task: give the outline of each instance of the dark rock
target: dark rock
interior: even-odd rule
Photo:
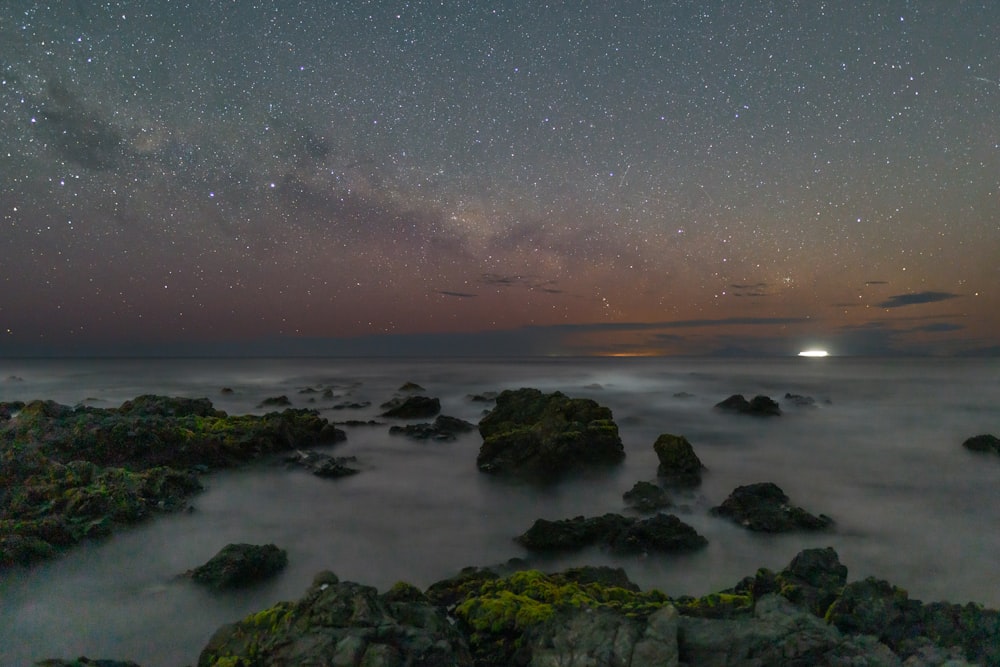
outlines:
[[[705,468],[697,456],[688,440],[683,436],[668,434],[664,433],[659,436],[654,444],[654,450],[659,460],[657,474],[664,479],[665,483],[677,486],[698,486],[701,482],[701,472]]]
[[[360,471],[347,465],[347,464],[356,462],[356,457],[332,457],[328,455],[310,450],[300,451],[294,455],[285,458],[285,462],[294,464],[305,468],[317,476],[325,478],[338,478],[356,474]]]
[[[650,512],[669,507],[672,503],[668,493],[663,489],[655,484],[644,481],[639,481],[628,491],[623,494],[623,499],[629,507],[641,512]]]
[[[199,656],[198,667],[216,667],[221,664],[234,665],[354,665],[396,667],[430,667],[434,666],[471,667],[473,660],[466,641],[444,612],[431,604],[411,586],[401,583],[382,596],[374,588],[355,583],[338,581],[333,575],[319,577],[303,598],[296,602],[283,602],[217,630]]]
[[[390,434],[404,435],[415,439],[445,441],[455,440],[458,434],[469,432],[476,429],[476,425],[460,419],[439,414],[433,423],[425,423],[402,426],[393,426],[389,429]]]
[[[228,387],[222,387],[220,390],[220,394],[225,395],[229,395],[234,394],[234,390],[232,388]]]
[[[737,487],[722,504],[710,510],[713,515],[729,518],[750,530],[765,532],[782,532],[794,530],[821,530],[829,528],[833,523],[832,519],[824,515],[814,516],[801,508],[789,505],[789,499],[779,487],[772,483],[766,482]]]
[[[779,416],[781,413],[779,404],[766,396],[759,395],[754,397],[751,401],[747,401],[741,394],[735,394],[714,406],[719,409],[754,416]]]
[[[291,402],[285,394],[280,396],[270,397],[266,398],[260,403],[258,407],[284,407],[291,406]]]
[[[467,399],[473,402],[480,402],[487,403],[494,402],[498,396],[498,392],[491,391],[489,392],[485,392],[478,394],[473,394],[467,395]]]
[[[673,394],[673,398],[685,399],[692,398],[696,395],[685,391],[681,391]]]
[[[381,414],[382,416],[394,418],[407,419],[411,419],[432,417],[436,415],[440,412],[441,408],[439,399],[422,396],[411,396],[402,401],[397,404],[393,404]]]
[[[408,381],[399,387],[398,391],[403,392],[425,391],[425,389],[420,385],[416,383]]]
[[[624,449],[611,411],[590,399],[571,399],[559,392],[544,394],[536,389],[506,390],[498,395],[495,407],[479,422],[479,430],[484,440],[477,458],[477,465],[482,472],[523,475],[549,481],[570,470],[588,466],[617,464],[625,457]]]
[[[192,570],[188,574],[195,582],[219,590],[234,588],[250,585],[271,577],[284,568],[287,564],[287,553],[273,544],[262,545],[242,544],[228,544],[206,563]]]
[[[362,409],[370,407],[371,403],[370,401],[356,402],[341,402],[330,407],[334,410],[355,409]]]
[[[518,542],[530,550],[543,551],[577,550],[597,543],[616,553],[671,552],[691,551],[704,547],[708,542],[692,528],[673,515],[662,513],[647,519],[639,519],[612,514],[589,518],[579,517],[564,520],[552,521],[538,519],[529,530],[517,538]]]
[[[813,397],[789,393],[785,393],[784,399],[789,402],[798,407],[816,407],[816,401]]]
[[[846,584],[848,571],[847,567],[841,564],[837,553],[830,547],[819,549],[807,549],[796,555],[790,563],[777,577],[782,595],[820,617],[824,617],[831,604],[837,599]]]
[[[1000,455],[1000,438],[990,434],[983,434],[968,438],[963,443],[963,447],[972,451],[981,452],[989,452]]]

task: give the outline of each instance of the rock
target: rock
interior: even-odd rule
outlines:
[[[629,507],[641,512],[651,512],[671,506],[672,502],[667,492],[655,484],[644,481],[639,481],[628,491],[623,494],[623,499]]]
[[[674,398],[685,399],[694,398],[695,396],[694,394],[684,391],[679,391],[681,392],[676,392],[672,395]]]
[[[374,588],[355,583],[338,581],[336,577],[327,573],[316,581],[303,598],[295,602],[283,602],[217,630],[199,656],[198,667],[217,667],[221,665],[255,665],[262,667],[293,665],[351,665],[376,667],[435,666],[471,667],[473,660],[466,641],[445,614],[411,586],[402,584],[382,596]]]
[[[612,514],[588,518],[580,517],[556,521],[538,519],[529,530],[515,539],[529,550],[542,551],[577,550],[597,543],[615,553],[680,552],[696,550],[705,546],[708,541],[676,516],[662,513],[647,519],[639,519]]]
[[[792,602],[805,608],[815,615],[822,618],[840,594],[846,584],[848,568],[840,563],[837,553],[830,546],[822,549],[807,549],[796,555],[790,563],[778,576],[781,594]]]
[[[701,472],[705,468],[697,456],[688,440],[683,436],[664,433],[659,436],[654,444],[654,450],[659,460],[657,474],[668,484],[688,487],[700,485],[701,481]]]
[[[287,564],[287,553],[273,544],[262,545],[242,544],[228,544],[206,563],[186,573],[196,582],[217,590],[222,590],[250,585],[271,577],[284,568]]]
[[[789,499],[779,487],[772,483],[766,482],[737,487],[721,505],[710,509],[711,514],[728,518],[751,530],[763,532],[782,532],[796,530],[822,530],[831,527],[834,521],[825,515],[814,516],[801,508],[789,505]]]
[[[353,401],[345,401],[334,405],[329,408],[334,410],[355,409],[362,409],[370,407],[371,403],[370,401],[355,402]]]
[[[754,397],[751,401],[747,401],[741,394],[735,394],[714,406],[718,409],[754,416],[779,416],[781,413],[779,404],[766,396],[759,395]]]
[[[356,457],[332,457],[328,455],[310,450],[303,451],[299,450],[295,455],[286,457],[285,462],[297,465],[305,468],[317,476],[325,478],[338,478],[357,474],[359,470],[346,465],[357,461]]]
[[[495,401],[498,395],[498,392],[492,391],[475,394],[471,394],[467,395],[467,399],[472,402],[490,403]]]
[[[440,412],[441,408],[439,399],[421,396],[412,396],[398,402],[390,402],[388,407],[382,414],[382,416],[394,418],[407,419],[411,419],[432,417],[436,415]]]
[[[398,391],[403,392],[425,391],[425,389],[420,385],[416,383],[408,381],[399,387]]]
[[[235,393],[233,389],[229,387],[222,387],[220,390],[220,394],[225,395],[231,395]]]
[[[990,434],[983,434],[968,438],[962,444],[967,449],[978,452],[989,452],[1000,455],[1000,438]]]
[[[476,429],[476,425],[460,419],[439,414],[433,423],[425,423],[402,426],[393,426],[389,429],[390,434],[404,435],[415,439],[445,441],[455,440],[458,434],[469,432]]]
[[[286,395],[265,398],[257,407],[284,407],[291,406],[291,401]]]
[[[484,440],[477,458],[477,465],[482,472],[519,475],[549,481],[568,471],[583,467],[610,465],[620,463],[626,454],[610,410],[589,399],[571,399],[559,392],[544,394],[536,389],[506,390],[496,397],[496,406],[479,422],[479,430]]]
[[[798,407],[816,407],[816,401],[813,397],[789,393],[785,393],[784,399],[789,402]]]

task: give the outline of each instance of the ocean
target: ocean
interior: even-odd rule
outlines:
[[[357,456],[358,475],[330,481],[274,462],[208,475],[190,513],[163,515],[103,540],[86,543],[47,563],[0,573],[0,665],[20,665],[51,657],[129,658],[147,667],[190,666],[217,627],[280,601],[299,599],[320,569],[384,590],[400,580],[424,587],[470,565],[487,566],[520,556],[546,572],[584,564],[620,566],[644,589],[657,588],[671,596],[702,595],[731,586],[760,567],[780,570],[803,548],[833,546],[854,580],[876,575],[906,589],[912,598],[1000,606],[1000,458],[966,452],[961,441],[979,433],[1000,434],[1000,359],[868,359],[831,357],[774,359],[572,358],[477,360],[315,359],[0,360],[0,400],[52,399],[64,404],[109,407],[144,393],[207,398],[231,414],[263,413],[262,399],[285,394],[295,407],[313,408],[332,421],[378,419],[379,408],[404,382],[415,382],[442,402],[442,413],[476,422],[485,408],[468,395],[526,386],[594,399],[612,410],[628,455],[622,465],[543,487],[480,474],[475,463],[481,439],[475,431],[452,442],[418,441],[388,434],[388,426],[346,426],[347,441],[324,449],[337,456]],[[597,550],[546,558],[533,557],[512,540],[538,518],[557,519],[628,511],[621,497],[638,480],[656,480],[657,461],[652,445],[660,433],[684,434],[708,469],[699,488],[676,496],[673,512],[710,540],[706,549],[687,555],[613,556]],[[806,511],[830,515],[837,523],[832,532],[758,535],[708,513],[738,485],[773,481]],[[273,580],[254,588],[224,593],[209,593],[177,575],[203,563],[229,542],[273,543],[289,551],[289,566]],[[735,393],[770,396],[782,403],[782,417],[761,419],[718,412],[712,405]],[[783,398],[787,392],[816,398],[814,407],[796,406]],[[344,402],[371,404],[367,408],[333,409]]]

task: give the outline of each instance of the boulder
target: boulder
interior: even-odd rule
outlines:
[[[715,405],[716,409],[754,416],[779,416],[781,412],[779,404],[767,396],[759,395],[748,401],[740,394],[735,394]]]
[[[981,434],[967,439],[962,443],[965,448],[971,451],[982,452],[986,452],[1000,455],[1000,438],[990,434]]]
[[[351,582],[340,582],[333,573],[325,572],[318,575],[304,597],[295,602],[283,602],[217,630],[199,656],[198,667],[217,667],[221,665],[256,665],[260,667],[275,667],[287,665],[353,665],[389,667],[448,665],[455,667],[471,667],[473,660],[466,641],[444,612],[436,607],[418,590],[407,584],[399,584],[381,596],[375,588]]]
[[[207,562],[187,573],[195,582],[217,590],[235,588],[254,584],[273,576],[287,565],[287,552],[272,544],[263,545],[241,544],[228,544]]]
[[[644,481],[639,481],[628,491],[623,494],[623,499],[628,506],[640,512],[653,512],[671,506],[672,502],[667,491],[655,484]]]
[[[768,482],[737,487],[721,505],[710,509],[711,514],[728,518],[753,531],[768,532],[783,532],[795,530],[823,530],[832,526],[834,520],[824,515],[814,516],[801,508],[789,505],[789,498],[777,485]]]
[[[433,423],[424,423],[401,426],[395,425],[390,428],[390,434],[404,435],[416,439],[425,440],[448,441],[455,440],[459,434],[476,430],[476,425],[461,419],[444,415],[438,415]]]
[[[479,430],[484,440],[477,458],[477,465],[482,472],[519,475],[549,481],[568,471],[583,467],[612,465],[620,462],[626,454],[610,410],[590,399],[572,399],[559,392],[545,394],[538,390],[524,388],[517,390],[507,390],[497,396],[496,405],[479,423]]]
[[[296,454],[285,458],[285,462],[306,468],[317,476],[327,478],[338,478],[356,474],[360,471],[347,465],[357,461],[356,457],[334,457],[310,450],[298,450]]]
[[[285,395],[265,398],[257,407],[286,407],[291,406],[291,400]]]
[[[598,517],[585,518],[581,516],[570,519],[553,521],[538,518],[529,530],[515,539],[529,550],[544,551],[576,550],[597,544],[615,553],[680,552],[696,550],[704,547],[707,543],[706,539],[674,515],[660,513],[651,518],[639,519],[609,513]]]
[[[816,400],[811,396],[788,393],[786,393],[784,397],[785,401],[789,402],[793,405],[799,407],[816,407]]]
[[[848,568],[840,563],[838,555],[832,547],[807,549],[796,555],[790,563],[777,577],[782,595],[794,603],[805,608],[815,615],[824,617],[830,606],[842,592],[847,580]]]
[[[659,436],[654,444],[654,450],[659,460],[657,473],[667,484],[687,487],[696,486],[701,483],[701,473],[705,468],[697,456],[688,440],[683,436],[664,433]]]
[[[441,408],[439,399],[422,396],[411,396],[402,400],[392,401],[382,406],[386,408],[381,416],[403,419],[412,419],[432,417],[438,414]]]
[[[407,381],[397,389],[401,392],[406,392],[425,391],[425,389],[420,385],[411,381]]]

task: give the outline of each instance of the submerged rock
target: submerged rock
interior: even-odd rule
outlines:
[[[657,473],[667,484],[687,487],[696,486],[701,483],[701,472],[706,468],[697,456],[688,440],[683,436],[664,433],[659,436],[654,444],[654,450],[657,455],[659,462]]]
[[[651,512],[671,506],[672,502],[667,492],[655,484],[644,481],[639,481],[628,491],[623,494],[623,499],[629,507],[641,512]]]
[[[782,532],[796,530],[823,530],[832,526],[834,520],[824,515],[814,516],[801,508],[789,505],[789,499],[777,485],[768,482],[737,487],[721,505],[709,510],[714,515],[728,518],[751,530],[763,532]]]
[[[296,602],[283,602],[217,630],[199,656],[198,667],[218,667],[222,665],[255,665],[261,667],[293,665],[345,665],[430,667],[434,666],[471,667],[474,662],[466,641],[442,610],[438,609],[417,589],[407,584],[399,584],[381,596],[375,588],[351,582],[341,582],[331,572],[318,574],[304,597]]]
[[[767,396],[759,395],[748,401],[740,394],[736,394],[714,405],[717,409],[739,413],[754,416],[779,416],[781,412],[779,404]]]
[[[520,475],[550,481],[570,470],[582,467],[617,464],[624,458],[625,452],[611,411],[590,399],[572,399],[559,392],[544,394],[536,389],[523,388],[518,390],[506,390],[496,397],[496,406],[479,422],[479,430],[484,440],[477,459],[478,468],[483,472]]]
[[[983,434],[968,438],[962,443],[965,448],[971,451],[982,452],[986,452],[1000,455],[1000,438],[990,434]]]
[[[390,428],[390,434],[404,435],[415,439],[445,441],[455,440],[457,435],[475,430],[476,425],[461,419],[439,414],[433,423],[425,423],[402,426],[395,425]]]
[[[289,398],[283,395],[265,398],[257,407],[286,407],[291,406],[291,402]]]
[[[382,405],[385,410],[381,415],[387,417],[405,419],[428,418],[436,415],[441,411],[440,399],[422,396],[412,396],[405,399],[397,399]]]
[[[357,474],[359,470],[346,465],[357,461],[356,457],[334,457],[310,450],[303,451],[299,450],[295,455],[286,457],[285,462],[297,465],[305,468],[317,476],[327,478],[338,478]]]
[[[678,552],[697,550],[708,544],[706,539],[674,515],[660,513],[651,518],[640,519],[608,513],[602,516],[587,518],[582,517],[553,521],[538,519],[529,530],[515,539],[529,550],[542,551],[576,550],[593,545],[600,545],[615,553]]]
[[[228,544],[207,562],[187,573],[194,581],[217,590],[222,590],[250,585],[271,577],[284,568],[287,564],[287,552],[272,544],[263,545],[241,544]]]

